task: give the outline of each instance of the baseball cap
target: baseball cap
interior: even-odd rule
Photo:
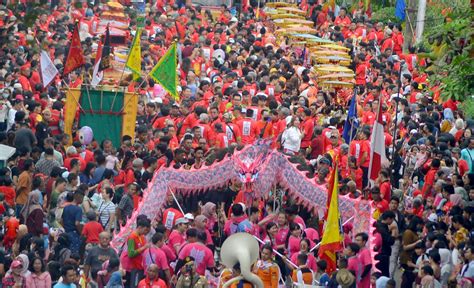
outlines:
[[[180,218],[176,220],[175,224],[177,225],[181,224],[185,224],[189,223],[188,219],[187,219],[183,217],[184,218]]]
[[[186,213],[184,216],[185,219],[190,220],[194,220],[194,218],[193,214],[189,213]]]
[[[428,221],[433,222],[438,222],[438,218],[437,214],[433,213],[432,213],[428,216],[427,220],[428,218]]]

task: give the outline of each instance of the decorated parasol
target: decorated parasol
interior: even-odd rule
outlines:
[[[286,13],[289,13],[301,15],[306,15],[306,12],[295,7],[280,7],[276,10]]]
[[[351,61],[348,59],[344,57],[338,56],[316,56],[316,62],[324,64],[336,64],[344,66],[349,66]]]
[[[278,13],[278,12],[274,14],[270,13],[269,16],[270,18],[274,20],[277,19],[289,18],[294,19],[304,19],[304,16],[299,15],[295,14],[285,13]]]
[[[313,46],[315,47],[311,47],[310,50],[313,56],[319,57],[320,56],[337,56],[342,57],[348,59],[350,59],[350,57],[347,52],[340,51],[322,50],[318,50],[318,46]]]
[[[321,87],[326,88],[352,88],[354,85],[355,84],[351,82],[339,81],[334,81],[328,80],[330,81],[325,81],[318,83]]]
[[[283,29],[279,29],[275,31],[276,34],[280,33],[280,34],[303,33],[316,33],[317,31],[316,29],[308,27],[302,26],[298,26],[300,27],[292,27]]]
[[[350,51],[350,49],[346,47],[334,44],[324,44],[326,45],[321,45],[320,48],[322,48],[330,50],[347,51],[346,52]]]
[[[347,67],[335,65],[319,65],[315,68],[319,75],[326,75],[328,74],[340,72],[341,73],[353,73],[353,71]]]
[[[321,76],[318,77],[318,79],[326,81],[329,81],[335,79],[340,79],[338,80],[344,79],[351,80],[354,78],[355,74],[353,73],[332,73],[334,74],[329,74]]]
[[[288,7],[296,7],[296,5],[294,4],[292,4],[284,2],[269,2],[265,4],[265,6],[271,8]]]

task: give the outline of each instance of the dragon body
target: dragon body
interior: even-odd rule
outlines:
[[[228,155],[220,161],[216,161],[209,166],[204,166],[199,169],[192,169],[188,170],[163,167],[158,170],[149,184],[137,209],[127,223],[114,238],[111,243],[114,248],[119,249],[124,246],[128,236],[134,229],[137,216],[143,214],[151,219],[155,219],[162,209],[169,189],[180,195],[187,196],[226,186],[233,180],[240,179],[243,183],[247,197],[259,197],[265,195],[277,184],[287,190],[290,197],[311,211],[323,216],[326,209],[327,190],[316,185],[314,178],[308,178],[305,171],[300,171],[297,164],[291,163],[288,156],[272,148],[266,143],[258,143],[234,152],[232,156]],[[372,207],[369,201],[340,196],[339,200],[340,214],[343,222],[352,217],[353,233],[366,232],[373,233],[373,226]]]

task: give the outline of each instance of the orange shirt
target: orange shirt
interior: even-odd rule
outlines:
[[[277,288],[278,286],[279,276],[280,272],[277,264],[276,264],[272,262],[266,262],[262,260],[258,260],[256,266],[256,270],[255,274],[261,279],[263,283],[265,288]]]

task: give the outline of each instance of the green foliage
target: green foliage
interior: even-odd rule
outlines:
[[[472,42],[474,34],[471,24],[473,13],[471,9],[463,9],[462,2],[459,5],[441,9],[444,6],[437,6],[441,17],[443,12],[446,16],[446,21],[444,20],[438,24],[428,28],[424,36],[423,46],[431,50],[426,54],[432,61],[432,66],[427,69],[435,74],[430,77],[430,81],[440,81],[441,87],[441,97],[444,99],[454,99],[462,102],[468,99],[471,105],[474,101],[471,97],[474,93],[474,58],[472,57],[474,50],[474,46]],[[468,105],[464,105],[469,109]]]
[[[392,22],[396,23],[401,22],[395,16],[395,7],[385,7],[374,11],[372,15],[372,21],[377,22],[381,22],[385,23]]]
[[[472,100],[471,96],[474,96],[474,58],[470,56],[467,52],[460,55],[456,55],[452,60],[450,64],[442,67],[441,71],[446,72],[446,76],[442,77],[441,81],[442,95],[443,99],[454,99],[462,101],[468,99]]]
[[[460,106],[460,108],[468,118],[474,118],[474,98],[470,97],[469,97],[463,101]]]

